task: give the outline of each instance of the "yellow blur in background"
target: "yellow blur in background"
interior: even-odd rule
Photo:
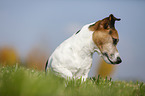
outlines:
[[[22,65],[22,64],[28,68],[30,68],[40,70],[44,70],[45,66],[45,64],[49,56],[49,55],[45,50],[41,50],[41,49],[36,47],[32,48],[26,57],[27,58],[23,58],[24,60],[24,61],[23,63],[20,59],[20,57],[15,49],[16,48],[8,47],[4,47],[0,48],[0,65],[5,66],[11,66],[17,64]]]
[[[97,70],[95,71],[97,71],[97,75],[99,75],[104,78],[107,76],[107,77],[111,77],[115,71],[116,66],[111,64],[108,64],[101,58],[99,62],[99,66]]]
[[[15,49],[11,47],[2,47],[4,48],[0,48],[0,64],[4,66],[7,65],[11,66],[19,62],[19,57]]]

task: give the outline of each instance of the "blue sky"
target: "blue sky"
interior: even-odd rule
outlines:
[[[53,1],[47,0],[49,1],[27,0],[21,1],[1,0],[0,3],[0,47],[8,45],[16,48],[21,56],[25,57],[29,51],[33,46],[42,46],[45,50],[49,50],[51,54],[57,46],[62,42],[73,34],[86,24],[94,22],[104,18],[112,14],[117,17],[121,18],[121,21],[115,23],[116,29],[118,30],[120,39],[117,47],[118,47],[119,52],[123,61],[117,68],[114,78],[123,80],[127,79],[131,80],[132,79],[137,79],[145,81],[145,61],[144,63],[145,58],[144,53],[145,55],[145,26],[144,28],[145,22],[145,1],[121,1],[123,0],[117,1],[106,1],[85,0],[75,1],[77,0],[68,1],[64,0],[60,1]],[[95,53],[94,59],[99,58]],[[92,65],[95,66],[95,64]],[[89,74],[92,75],[92,73]]]

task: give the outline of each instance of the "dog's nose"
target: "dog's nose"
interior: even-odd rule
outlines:
[[[117,62],[116,63],[118,64],[122,62],[121,58],[119,57],[117,57]]]

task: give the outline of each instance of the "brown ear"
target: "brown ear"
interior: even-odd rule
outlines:
[[[109,17],[109,24],[110,28],[114,27],[115,21],[120,21],[122,19],[114,17],[113,14],[110,14]]]

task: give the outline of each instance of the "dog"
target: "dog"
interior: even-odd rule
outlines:
[[[92,57],[94,52],[96,52],[109,64],[118,64],[122,62],[118,51],[116,47],[117,44],[119,40],[119,38],[117,30],[115,28],[115,21],[120,21],[121,19],[114,17],[113,14],[110,14],[109,17],[107,17],[103,19],[93,23],[83,26],[81,30],[80,30],[74,34],[69,38],[60,44],[55,50],[47,61],[45,68],[45,71],[47,71],[48,66],[55,74],[65,78],[81,78],[85,81],[88,76],[88,74],[92,65]]]

